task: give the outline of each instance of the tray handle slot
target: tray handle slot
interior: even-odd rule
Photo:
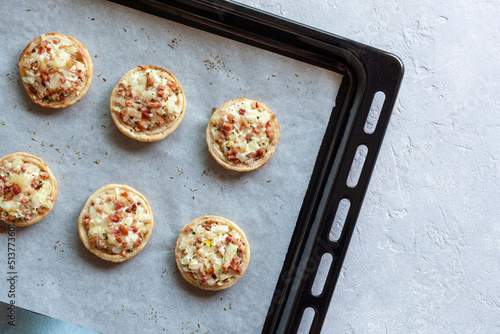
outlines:
[[[343,198],[339,203],[330,231],[329,236],[330,241],[334,242],[338,241],[340,237],[344,227],[351,203],[348,198]]]
[[[316,315],[316,311],[311,307],[307,307],[302,314],[299,327],[297,331],[297,333],[308,333],[310,332],[313,321]]]
[[[322,255],[318,268],[317,272],[316,272],[313,284],[311,288],[311,294],[316,297],[320,295],[323,291],[326,281],[327,277],[326,273],[328,273],[331,266],[333,262],[333,256],[327,252]]]
[[[363,170],[363,167],[368,153],[368,149],[365,145],[361,145],[357,147],[357,148],[347,179],[346,183],[348,187],[353,188],[357,186],[359,179]]]
[[[364,130],[366,134],[371,134],[375,131],[381,111],[382,107],[386,97],[384,92],[378,90],[374,95],[372,103],[364,126]]]

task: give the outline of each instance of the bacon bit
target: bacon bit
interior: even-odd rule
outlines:
[[[99,240],[100,239],[96,236],[94,236],[91,241],[91,243],[95,245]]]
[[[98,213],[102,213],[103,211],[103,206],[101,205],[99,205],[95,207],[95,209]]]
[[[111,213],[108,217],[109,220],[113,222],[118,222],[120,219],[119,215],[116,213],[112,214]]]
[[[59,96],[59,100],[62,101],[66,100],[65,99],[64,93],[63,95],[62,92]]]
[[[273,141],[274,137],[274,133],[270,130],[272,129],[267,129],[266,132],[266,134],[270,141]]]
[[[152,86],[154,85],[154,81],[153,78],[151,78],[148,74],[147,79],[147,85],[145,86]]]
[[[126,102],[126,106],[131,106],[133,103],[133,101],[131,100],[127,100]]]
[[[81,62],[83,62],[84,58],[83,52],[81,48],[79,48],[77,53],[77,57],[76,59]]]
[[[125,207],[125,205],[118,201],[117,200],[114,204],[116,210],[120,210],[118,209]]]
[[[244,109],[240,109],[239,112],[240,115],[244,115],[245,114],[245,110]]]
[[[214,279],[217,279],[217,275],[215,273],[211,273],[211,277]]]
[[[148,106],[151,108],[160,108],[161,106],[161,104],[157,102],[149,102]]]
[[[130,118],[129,114],[125,113],[124,113],[122,117],[123,122],[126,123],[130,120]]]
[[[175,83],[174,81],[169,81],[168,80],[167,85],[171,90],[175,92],[176,90],[177,92],[178,87]]]
[[[42,180],[46,180],[49,176],[48,172],[40,172],[40,173],[39,175]]]
[[[125,249],[127,246],[128,245],[124,242],[123,244],[122,242],[121,248]]]
[[[139,129],[142,130],[146,130],[147,128],[147,123],[143,121],[139,121],[138,124]]]
[[[226,116],[228,120],[232,123],[234,122],[234,115],[229,113],[226,115]]]
[[[136,211],[137,207],[137,205],[138,204],[134,203],[132,205],[132,210],[135,211]]]
[[[227,238],[226,236],[226,240],[229,244],[230,242],[231,244],[232,238],[228,236]]]
[[[157,94],[157,96],[162,97],[164,94],[164,90],[162,90],[158,89]]]
[[[120,237],[116,237],[115,239],[118,243],[122,243],[122,239]]]
[[[34,87],[30,86],[29,87],[30,91],[34,94],[37,94],[37,91]]]
[[[137,227],[133,227],[132,230],[135,234],[138,230],[138,228]]]
[[[256,133],[260,133],[264,130],[262,125],[260,122],[255,128],[254,126],[254,130]]]
[[[197,242],[200,243],[202,242],[202,237],[199,233],[197,236]]]
[[[142,242],[142,237],[138,237],[136,240],[136,243],[135,241],[134,246],[136,246],[136,247],[140,245]]]
[[[23,204],[26,204],[28,201],[29,200],[25,197],[24,196],[21,200],[22,205]]]
[[[12,186],[12,190],[16,196],[18,194],[21,192],[21,187],[20,187],[16,184]]]
[[[128,230],[125,226],[121,225],[119,225],[119,229],[121,233],[122,232],[124,235],[128,235],[129,234]]]
[[[222,126],[224,130],[229,131],[231,131],[233,127],[233,125],[228,123],[223,123],[223,126]]]

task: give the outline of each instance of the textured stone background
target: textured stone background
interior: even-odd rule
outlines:
[[[238,0],[244,4],[394,53],[402,59],[406,68],[403,84],[342,271],[323,331],[331,333],[500,333],[500,231],[498,202],[500,198],[500,147],[500,102],[498,93],[500,89],[500,3],[492,0],[403,1],[399,0],[372,1],[294,0]]]

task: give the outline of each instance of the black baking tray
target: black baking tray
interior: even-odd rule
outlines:
[[[282,269],[276,286],[263,329],[263,333],[295,333],[299,328],[304,310],[310,308],[315,312],[308,333],[320,333],[334,290],[375,164],[403,76],[403,64],[397,57],[386,52],[233,2],[218,0],[109,0],[129,7],[264,49],[339,73],[343,77],[333,110],[327,110],[331,115]],[[332,255],[332,261],[321,293],[314,295],[311,291],[321,259],[326,252]],[[348,212],[343,214],[343,227],[339,238],[332,241],[329,235],[342,199],[350,202]],[[348,181],[358,148],[363,145],[366,152],[357,181],[353,186]],[[386,97],[377,110],[372,105],[376,93]],[[373,126],[367,131],[367,120]]]

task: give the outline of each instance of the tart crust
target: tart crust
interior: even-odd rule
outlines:
[[[143,195],[136,190],[126,185],[110,184],[101,188],[89,197],[82,210],[78,219],[78,229],[80,238],[85,247],[94,254],[104,260],[116,263],[122,262],[131,258],[136,255],[144,248],[150,237],[153,229],[154,224],[152,211],[149,203]],[[112,253],[112,245],[103,240],[103,246],[109,248],[101,248],[96,246],[89,234],[89,229],[90,211],[92,206],[94,206],[96,198],[99,198],[101,195],[113,193],[117,188],[120,194],[128,193],[124,196],[129,198],[128,203],[133,209],[135,202],[135,208],[133,216],[137,217],[136,214],[137,207],[140,206],[145,209],[145,214],[149,215],[150,219],[143,221],[145,227],[147,225],[145,233],[143,233],[142,240],[138,245],[134,245],[132,249],[128,250],[124,250],[120,253]],[[113,234],[116,241],[118,237],[125,239],[125,235],[122,229],[127,229],[127,236],[132,233],[132,227],[126,223],[124,217],[116,218],[117,222],[110,223],[108,215],[108,226],[112,230],[107,234]],[[120,212],[120,209],[123,208],[121,212],[125,212],[129,207],[126,205],[122,207],[113,206],[113,214]],[[135,223],[138,219],[132,219]]]
[[[207,215],[195,219],[183,227],[177,240],[175,247],[175,258],[179,271],[184,279],[191,284],[204,290],[216,291],[226,289],[230,287],[243,276],[248,266],[250,258],[250,246],[244,233],[234,222],[219,216]],[[210,256],[211,252],[211,246],[218,249],[213,254],[222,254],[220,248],[224,248],[224,252],[227,256],[230,242],[234,244],[240,242],[238,251],[234,254],[238,256],[238,262],[231,262],[231,267],[224,269],[224,258],[219,265],[218,269],[210,262],[209,266],[205,265],[196,270],[189,270],[189,264],[182,263],[187,254],[186,248],[181,250],[183,244],[190,248],[188,238],[200,237],[202,250],[208,251],[206,255]],[[227,226],[230,231],[221,234],[219,233],[216,238],[211,238],[207,231],[214,231],[213,226]],[[206,280],[206,278],[216,280],[216,283],[211,285]],[[195,232],[199,226],[203,226],[202,234]],[[226,274],[229,278],[222,279],[221,274]],[[221,242],[221,247],[217,247],[217,242]],[[232,234],[227,240],[227,233]],[[214,240],[217,238],[223,238],[222,240]],[[210,247],[205,250],[203,247]],[[203,275],[206,275],[204,280]]]
[[[45,182],[50,181],[51,187],[50,191],[46,196],[48,206],[44,205],[35,205],[33,215],[30,214],[30,218],[26,220],[26,215],[23,215],[24,219],[17,218],[10,220],[8,216],[3,221],[9,224],[19,226],[29,226],[39,221],[46,216],[51,211],[56,200],[58,192],[56,179],[45,162],[36,156],[21,152],[17,152],[5,156],[0,159],[0,168],[5,167],[5,164],[14,162],[16,159],[21,161],[28,166],[19,166],[29,172],[26,175],[20,168],[17,172],[11,173],[8,177],[5,172],[0,171],[1,198],[3,202],[7,196],[14,194],[20,190],[19,194],[23,197],[16,201],[17,205],[23,206],[23,204],[33,205],[35,197],[37,193],[44,194],[47,188],[42,186]],[[16,180],[12,182],[12,176],[15,174],[19,175],[21,174],[29,176],[34,173],[29,173],[30,170],[35,172],[36,177],[32,179],[29,186],[27,185],[23,186],[19,184],[22,180]],[[8,215],[12,218],[15,215],[10,214],[0,207],[0,221],[3,215]],[[22,198],[27,198],[26,204],[21,202]],[[27,193],[21,190],[26,187],[29,189]],[[12,183],[10,188],[5,186]],[[39,176],[41,172],[44,176]],[[21,187],[15,189],[13,187]]]
[[[184,91],[174,75],[161,67],[150,65],[141,65],[127,72],[119,81],[112,91],[110,101],[110,109],[112,118],[115,124],[121,132],[131,138],[145,142],[151,142],[163,139],[173,132],[183,120],[186,108],[186,101]],[[143,74],[147,80],[152,80],[152,83],[139,81],[138,77]],[[152,73],[160,73],[160,80],[157,75],[148,75]],[[129,83],[133,81],[134,87]]]
[[[212,156],[219,164],[225,168],[241,172],[251,171],[259,168],[266,164],[273,154],[280,139],[279,130],[279,126],[274,114],[267,106],[257,101],[247,99],[242,97],[237,99],[226,102],[213,113],[206,130],[206,139],[209,150]],[[244,138],[239,138],[239,143],[236,143],[230,139],[231,135],[235,136],[236,131],[239,137],[239,133],[244,134]],[[249,109],[252,113],[251,118],[245,115]],[[245,146],[250,149],[242,151],[241,146]],[[265,123],[260,120],[264,119]]]
[[[64,108],[72,105],[80,100],[87,92],[92,81],[93,69],[92,60],[85,46],[73,37],[57,33],[49,33],[40,36],[31,41],[21,54],[18,64],[22,83],[32,101],[38,105],[49,108]]]

